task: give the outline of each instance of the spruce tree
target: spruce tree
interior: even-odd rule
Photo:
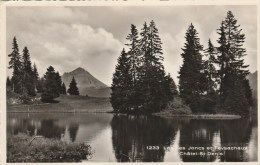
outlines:
[[[130,35],[129,33],[126,39],[131,43],[126,44],[130,49],[127,53],[129,57],[128,57],[131,64],[130,73],[131,71],[133,85],[135,85],[137,77],[137,72],[139,64],[140,59],[139,58],[139,51],[138,42],[139,44],[138,37],[138,30],[137,30],[135,25],[131,24],[131,30]]]
[[[21,94],[22,92],[22,75],[21,73],[22,69],[21,56],[19,52],[19,49],[18,44],[16,38],[16,37],[13,38],[12,49],[13,51],[7,56],[10,57],[9,66],[8,68],[11,69],[13,69],[12,80],[12,88],[15,93],[17,93]]]
[[[63,82],[62,85],[62,94],[66,95],[67,94],[66,90],[67,92],[65,84]]]
[[[6,87],[9,91],[11,89],[12,85],[11,81],[8,75],[6,82]]]
[[[218,54],[216,63],[218,64],[220,69],[218,71],[217,69],[218,81],[217,81],[219,84],[219,90],[220,101],[223,102],[223,90],[224,84],[223,86],[224,78],[225,74],[226,76],[227,68],[228,59],[227,48],[227,42],[224,24],[224,23],[222,20],[221,26],[217,33],[220,35],[219,39],[217,41],[219,45],[219,47],[217,47]]]
[[[231,113],[233,113],[245,115],[249,113],[250,97],[251,97],[249,83],[246,83],[246,77],[249,73],[248,69],[248,65],[245,65],[244,58],[246,55],[246,50],[243,45],[246,36],[242,33],[242,29],[240,29],[240,25],[237,25],[237,21],[231,11],[227,11],[227,16],[224,21],[223,21],[219,30],[220,37],[218,43],[220,44],[218,49],[219,51],[218,63],[220,64],[219,76],[221,80],[220,89],[221,107]],[[239,105],[241,105],[239,109]]]
[[[168,93],[170,90],[170,84],[173,80],[169,77],[166,76],[162,63],[163,59],[162,44],[161,40],[159,36],[159,32],[156,26],[154,21],[151,21],[148,28],[146,22],[141,32],[140,46],[142,49],[142,59],[141,61],[142,65],[140,68],[140,91],[142,91],[142,102],[141,106],[145,111],[154,112],[159,111],[166,107],[167,103],[172,99],[173,93]]]
[[[60,94],[62,94],[62,82],[61,77],[59,73],[60,72],[56,72],[56,81],[58,85],[58,89]]]
[[[34,83],[35,77],[33,71],[31,62],[30,55],[29,51],[27,47],[26,46],[23,50],[22,63],[23,70],[22,71],[22,86],[27,90],[23,91],[28,93],[27,94],[30,96],[34,96],[36,95]]]
[[[54,102],[54,100],[52,99],[59,97],[60,92],[59,85],[57,82],[57,75],[54,68],[51,66],[47,68],[47,72],[45,73],[44,77],[43,92],[41,96],[41,100],[44,102]]]
[[[76,81],[74,77],[74,75],[72,79],[72,80],[69,86],[69,88],[67,92],[71,95],[79,95],[79,90],[78,90]]]
[[[131,69],[131,64],[124,49],[123,49],[117,61],[118,63],[116,66],[115,72],[113,75],[112,83],[111,88],[112,91],[110,101],[114,110],[117,112],[129,112],[131,108],[129,101],[129,94],[132,88],[132,77],[130,69]]]
[[[45,79],[44,81],[44,77],[41,77],[37,83],[36,85],[37,93],[43,93],[44,83]]]
[[[208,96],[216,94],[215,93],[215,91],[217,86],[216,82],[217,72],[215,67],[216,59],[216,52],[215,48],[211,42],[210,38],[208,41],[208,48],[204,51],[205,53],[206,59],[203,64],[204,64],[204,71],[206,83],[205,82],[206,86],[205,89],[207,93]]]
[[[204,93],[205,89],[205,84],[204,86],[205,80],[205,76],[203,73],[203,69],[202,56],[201,52],[203,48],[204,47],[200,44],[200,40],[199,40],[197,31],[192,24],[191,24],[188,29],[185,36],[186,42],[183,49],[182,48],[183,52],[181,55],[183,59],[183,63],[181,67],[180,66],[179,77],[179,83],[180,97],[184,99],[185,103],[188,104],[193,112],[197,112],[201,109],[199,109],[200,105],[199,104],[201,95]]]
[[[129,51],[127,52],[127,56],[129,60],[130,66],[130,72],[132,79],[132,85],[131,90],[129,90],[128,100],[130,108],[131,109],[137,109],[137,108],[140,104],[140,94],[138,86],[139,86],[139,77],[138,73],[140,69],[141,62],[140,55],[139,40],[138,31],[135,25],[132,24],[131,27],[130,32],[127,37],[126,39],[127,39],[129,43],[125,44],[129,47]]]
[[[37,85],[39,82],[39,78],[40,80],[39,76],[36,64],[34,62],[33,69],[33,79],[34,87],[38,93],[39,90],[37,89]]]

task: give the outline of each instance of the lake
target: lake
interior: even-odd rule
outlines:
[[[63,113],[52,113],[48,114],[34,113],[9,113],[7,116],[7,135],[15,135],[21,132],[27,133],[31,135],[41,135],[47,138],[57,138],[63,141],[80,143],[83,142],[90,145],[94,153],[92,157],[89,161],[94,162],[126,162],[130,161],[153,162],[222,162],[226,161],[233,162],[241,161],[245,162],[252,161],[257,161],[257,145],[258,137],[257,121],[250,119],[224,120],[210,120],[198,119],[176,118],[163,118],[155,116],[143,116],[117,115],[105,113],[87,113],[83,114]]]

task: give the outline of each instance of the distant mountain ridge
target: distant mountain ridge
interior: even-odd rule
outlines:
[[[247,78],[249,81],[250,86],[252,90],[252,92],[253,98],[257,98],[258,96],[258,94],[257,89],[258,91],[257,82],[257,71],[253,72],[255,73],[250,73],[247,77]]]
[[[80,95],[87,95],[93,97],[110,97],[111,89],[105,84],[96,78],[83,68],[80,67],[70,72],[66,72],[61,76],[62,80],[66,86],[67,90],[69,87],[69,85],[74,75],[75,81],[76,79],[78,90],[79,88]]]

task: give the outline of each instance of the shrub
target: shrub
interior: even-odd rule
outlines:
[[[32,137],[25,134],[18,133],[20,134],[10,137],[8,137],[7,142],[7,162],[79,162],[83,160],[91,158],[92,154],[91,147],[83,143],[77,144],[79,143],[67,143],[56,139],[38,138],[34,140],[30,143]]]

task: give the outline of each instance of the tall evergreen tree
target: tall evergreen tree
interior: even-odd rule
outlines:
[[[219,94],[221,102],[223,101],[223,86],[224,77],[226,73],[227,69],[228,58],[227,49],[227,42],[225,30],[224,23],[224,21],[222,21],[221,26],[217,33],[220,35],[219,39],[217,41],[219,45],[219,47],[217,47],[218,54],[217,59],[217,61],[216,61],[219,66],[219,67],[221,69],[217,70],[219,86]]]
[[[224,21],[223,21],[219,30],[220,37],[218,43],[220,44],[218,49],[219,51],[218,63],[220,64],[220,68],[219,73],[221,81],[220,86],[220,96],[221,100],[222,108],[227,110],[231,113],[244,114],[242,115],[248,114],[249,110],[250,98],[250,88],[249,83],[246,83],[246,76],[249,74],[248,65],[245,65],[244,58],[242,57],[246,56],[246,49],[242,46],[245,40],[245,36],[242,32],[242,29],[240,29],[240,25],[237,25],[237,21],[231,11],[227,11],[227,16]],[[242,104],[240,108],[236,105]]]
[[[8,75],[6,82],[6,86],[8,90],[9,89],[10,90],[12,86],[11,80],[10,79]]]
[[[23,50],[22,63],[23,70],[22,71],[22,85],[25,89],[24,93],[25,92],[27,92],[27,94],[31,96],[35,96],[36,95],[34,83],[34,75],[31,62],[30,55],[29,51],[27,47],[26,46]]]
[[[185,36],[186,42],[183,49],[182,48],[183,52],[181,55],[183,59],[183,63],[181,67],[180,66],[179,77],[179,85],[180,95],[184,100],[186,104],[190,105],[191,108],[193,112],[197,112],[200,110],[199,107],[200,98],[203,93],[204,93],[205,89],[204,81],[205,79],[203,72],[202,54],[201,53],[203,46],[201,45],[199,40],[197,31],[192,24],[191,24],[188,29]]]
[[[33,69],[33,79],[34,87],[38,93],[37,85],[39,82],[39,78],[40,80],[39,75],[36,64],[34,62]]]
[[[171,91],[170,88],[170,81],[174,81],[171,78],[166,76],[162,62],[163,60],[162,44],[161,40],[159,36],[159,32],[156,26],[154,21],[151,21],[148,28],[145,22],[143,29],[140,34],[141,36],[140,42],[140,46],[142,49],[142,65],[140,71],[140,91],[142,91],[142,103],[141,107],[146,110],[153,112],[162,110],[167,105],[168,101],[172,99],[172,93],[167,93],[167,91]]]
[[[66,87],[63,81],[62,86],[62,94],[66,95],[67,93]]]
[[[125,112],[130,110],[129,98],[129,94],[132,88],[132,81],[133,81],[130,69],[131,69],[131,64],[124,49],[123,49],[117,61],[118,63],[116,67],[115,72],[113,75],[113,78],[111,87],[112,91],[110,100],[114,110],[118,112]]]
[[[36,85],[37,93],[43,93],[44,87],[44,81],[45,83],[44,77],[41,77],[37,83]]]
[[[60,94],[62,94],[62,82],[61,77],[59,73],[60,72],[56,72],[56,81],[58,85],[58,89]]]
[[[60,92],[59,85],[57,82],[57,75],[54,68],[51,66],[47,68],[47,71],[44,76],[44,79],[43,92],[41,96],[41,100],[44,102],[53,102],[53,99],[59,97]]]
[[[162,43],[160,38],[159,33],[154,21],[151,21],[148,27],[145,22],[140,34],[141,38],[139,40],[138,37],[136,28],[133,24],[131,27],[131,32],[127,38],[130,42],[130,44],[126,44],[131,47],[128,53],[123,50],[118,60],[118,65],[116,66],[116,70],[113,77],[111,100],[112,105],[115,111],[122,112],[148,112],[150,113],[162,110],[173,97],[174,93],[176,93],[176,87],[174,82],[170,75],[166,75],[164,69],[162,62],[163,60]],[[137,70],[134,73],[134,79],[133,76],[133,64]],[[137,56],[133,59],[133,54]]]
[[[208,42],[208,47],[205,51],[205,55],[207,59],[204,62],[204,71],[206,83],[206,89],[207,95],[211,95],[216,93],[215,92],[217,85],[216,83],[217,79],[216,80],[217,75],[215,66],[216,60],[216,52],[215,48],[211,42],[210,38]]]
[[[138,37],[138,30],[137,30],[135,25],[131,24],[131,30],[130,35],[129,33],[126,39],[131,43],[125,44],[130,47],[130,49],[127,54],[128,54],[129,62],[131,63],[131,67],[130,70],[132,77],[133,85],[134,87],[136,82],[137,76],[137,72],[139,64],[140,59],[139,58],[139,51],[138,42],[139,44]]]
[[[10,57],[9,66],[8,68],[11,69],[13,69],[12,80],[12,88],[15,93],[22,93],[22,82],[21,71],[22,69],[21,56],[19,52],[19,49],[18,44],[16,38],[16,37],[13,38],[12,49],[13,51],[7,56]]]
[[[74,75],[72,79],[72,80],[69,86],[69,88],[67,92],[71,95],[79,95],[79,90],[78,90],[76,81],[74,77]]]

